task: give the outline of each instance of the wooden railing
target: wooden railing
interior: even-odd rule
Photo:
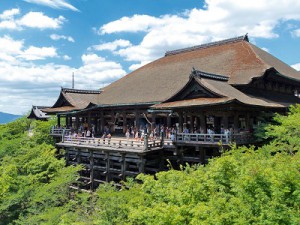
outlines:
[[[247,133],[229,134],[204,134],[184,133],[177,133],[175,140],[175,142],[180,143],[186,142],[199,143],[215,143],[215,144],[219,143],[224,144],[229,144],[234,142],[237,144],[245,144],[252,143],[253,141],[253,137],[251,133]]]
[[[51,128],[50,133],[51,136],[60,136],[69,134],[71,131],[70,129],[58,128]]]
[[[162,146],[162,141],[160,140],[147,140],[147,138],[146,137],[144,141],[138,140],[127,139],[121,138],[97,138],[79,137],[75,137],[68,135],[62,137],[62,143],[74,145],[80,145],[98,147],[106,147],[122,149],[141,150],[151,150],[155,148],[161,148]]]

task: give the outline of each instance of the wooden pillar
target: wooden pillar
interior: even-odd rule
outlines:
[[[123,120],[123,132],[125,135],[127,128],[127,116],[126,112],[122,112]]]
[[[104,113],[102,110],[100,113],[100,132],[103,132],[104,130],[104,124],[105,126],[104,121]]]
[[[138,130],[140,129],[140,113],[137,109],[134,114],[135,114],[135,125]]]
[[[87,121],[89,130],[91,127],[91,111],[89,111],[88,114]]]
[[[167,127],[171,128],[169,127],[173,126],[171,124],[171,117],[168,113],[167,115]]]
[[[93,191],[94,187],[94,163],[93,150],[90,150],[89,154],[90,153],[89,157],[90,165],[90,190]]]
[[[191,121],[190,125],[191,124],[190,132],[193,133],[194,132],[195,122],[195,116],[190,115],[192,116],[190,116]]]
[[[234,133],[238,133],[239,127],[239,114],[235,113],[234,116]]]
[[[185,111],[183,114],[183,123],[186,124],[187,124],[187,113]]]
[[[75,129],[78,130],[79,128],[79,117],[80,116],[76,115],[75,125]]]
[[[60,127],[61,125],[61,119],[60,115],[57,115],[57,126]]]
[[[72,124],[73,122],[73,117],[71,115],[69,118],[69,128],[70,128],[74,125]]]
[[[250,129],[250,113],[247,112],[245,118],[245,129],[248,130]]]
[[[67,129],[69,126],[69,116],[66,115],[65,118],[65,123]]]
[[[202,164],[206,163],[205,162],[206,151],[205,148],[197,146],[196,148],[199,148],[195,150],[199,150],[199,155],[201,165]]]
[[[138,165],[139,171],[139,173],[144,173],[145,171],[145,160],[143,155],[141,155],[140,158]]]
[[[111,125],[110,130],[113,134],[115,131],[115,121],[116,119],[114,111],[111,111],[111,120],[112,124]]]
[[[229,128],[228,125],[229,127],[228,120],[228,115],[223,115],[222,120],[223,127],[224,129],[228,129]]]
[[[201,129],[200,130],[204,132],[202,133],[206,133],[207,132],[206,121],[206,117],[204,113],[202,113],[199,115],[200,123],[200,127]]]
[[[178,112],[179,118],[179,129],[178,127],[179,131],[178,129],[179,133],[181,133],[183,132],[183,113],[182,112]]]
[[[121,155],[121,161],[120,159],[121,167],[121,173],[120,175],[122,180],[125,180],[125,175],[127,168],[127,166],[125,158],[125,154],[123,152]]]
[[[106,160],[106,171],[104,173],[106,177],[106,182],[110,182],[110,157],[109,152],[106,152],[105,155],[105,159],[103,160]]]

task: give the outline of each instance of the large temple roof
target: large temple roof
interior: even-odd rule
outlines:
[[[99,103],[99,95],[100,95],[102,91],[98,90],[83,90],[77,89],[61,88],[61,91],[58,99],[54,105],[51,108],[43,109],[43,111],[48,113],[65,112],[75,110],[80,110],[86,108],[90,103],[97,104]]]
[[[99,104],[120,104],[141,103],[162,102],[168,99],[184,87],[189,80],[190,71],[194,67],[207,73],[223,75],[229,78],[227,84],[234,85],[244,85],[250,83],[254,78],[263,76],[268,69],[273,68],[286,78],[300,80],[300,73],[270,54],[249,43],[247,35],[240,37],[179,50],[167,52],[165,56],[138,69],[120,79],[106,87],[98,100]]]

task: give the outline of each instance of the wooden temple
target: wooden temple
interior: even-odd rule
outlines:
[[[166,52],[165,56],[138,69],[98,91],[69,89],[62,88],[58,99],[52,107],[42,110],[48,114],[55,114],[58,119],[58,129],[52,129],[52,135],[63,135],[62,140],[56,146],[66,149],[66,157],[68,164],[84,164],[86,169],[81,174],[86,185],[93,189],[102,181],[116,181],[124,179],[128,176],[134,176],[140,173],[153,173],[166,169],[168,165],[167,160],[176,168],[179,164],[192,163],[205,163],[208,158],[219,154],[220,147],[227,147],[234,142],[238,144],[248,144],[255,143],[252,132],[260,123],[262,113],[285,113],[290,105],[300,103],[299,93],[300,89],[300,73],[275,57],[250,43],[247,35],[243,36],[178,50]],[[61,117],[65,118],[65,129],[61,128]],[[82,130],[89,130],[92,134],[87,136]],[[78,134],[73,136],[74,131]]]

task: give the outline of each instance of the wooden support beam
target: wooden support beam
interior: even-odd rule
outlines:
[[[90,190],[94,190],[94,163],[93,150],[89,150],[90,156],[89,155],[90,167]]]

